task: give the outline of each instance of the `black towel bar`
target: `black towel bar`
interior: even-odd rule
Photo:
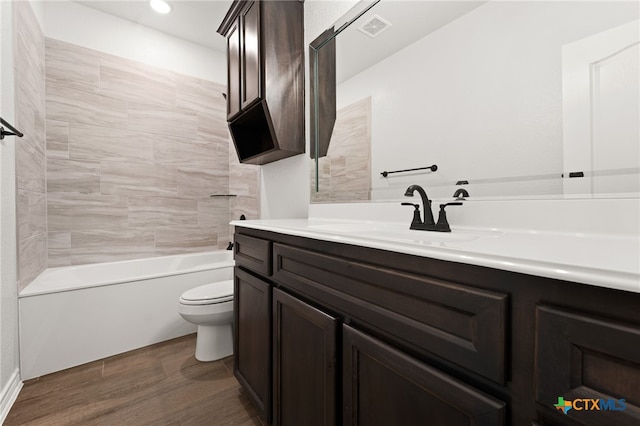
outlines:
[[[13,136],[24,137],[23,133],[16,129],[16,128],[6,121],[1,117],[0,118],[0,122],[2,126],[6,126],[11,132],[9,132],[5,131],[4,127],[0,127],[0,140],[5,138],[3,137],[8,136]]]
[[[381,175],[386,178],[389,174],[406,172],[424,170],[430,169],[433,173],[434,172],[438,169],[437,165],[434,164],[434,165],[426,167],[417,168],[401,170],[391,171],[385,171],[381,172]]]

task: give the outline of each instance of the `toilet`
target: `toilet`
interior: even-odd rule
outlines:
[[[185,291],[180,298],[178,312],[185,320],[198,326],[195,358],[200,361],[214,361],[229,356],[233,353],[232,331],[233,313],[233,299],[234,283],[232,279],[208,284]]]

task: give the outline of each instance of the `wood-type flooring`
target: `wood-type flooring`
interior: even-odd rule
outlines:
[[[26,381],[4,424],[6,426],[40,425],[53,426],[79,425],[186,426],[231,425],[262,426],[257,411],[233,375],[233,357],[214,362],[202,363],[195,360],[195,334],[143,348],[30,380]]]

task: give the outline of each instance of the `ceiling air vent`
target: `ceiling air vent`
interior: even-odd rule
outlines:
[[[389,22],[377,15],[371,16],[371,18],[358,28],[358,30],[370,37],[373,38],[377,36],[391,25]]]

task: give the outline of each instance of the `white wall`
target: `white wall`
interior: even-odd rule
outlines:
[[[161,68],[226,85],[226,54],[160,32],[144,26],[68,1],[46,1],[44,5],[44,36],[93,49]]]
[[[419,183],[429,189],[429,196],[450,198],[455,188],[453,183],[462,179],[499,178],[528,175],[555,174],[558,179],[541,182],[517,182],[507,190],[515,192],[505,195],[503,185],[470,189],[471,196],[522,195],[529,190],[533,195],[562,194],[562,182],[559,178],[563,163],[561,45],[634,17],[632,1],[614,8],[609,2],[488,2],[412,45],[345,82],[339,87],[338,108],[372,95],[372,188],[385,199],[391,193],[400,199],[407,184]],[[379,176],[380,171],[426,166],[435,163],[440,167],[436,173],[384,179]]]
[[[310,186],[309,135],[309,111],[308,102],[310,90],[309,81],[309,70],[308,45],[347,11],[358,2],[354,0],[333,1],[319,0],[308,0],[304,2],[305,50],[305,119],[306,153],[297,156],[265,165],[261,167],[261,180],[262,184],[261,199],[261,215],[263,219],[290,218],[296,218],[307,217],[310,197],[309,190]]]
[[[3,421],[20,389],[18,341],[17,282],[16,216],[15,177],[15,144],[18,138],[6,137],[0,144],[0,424]],[[0,1],[0,115],[11,124],[15,123],[14,116],[13,29],[12,20],[12,2]]]

